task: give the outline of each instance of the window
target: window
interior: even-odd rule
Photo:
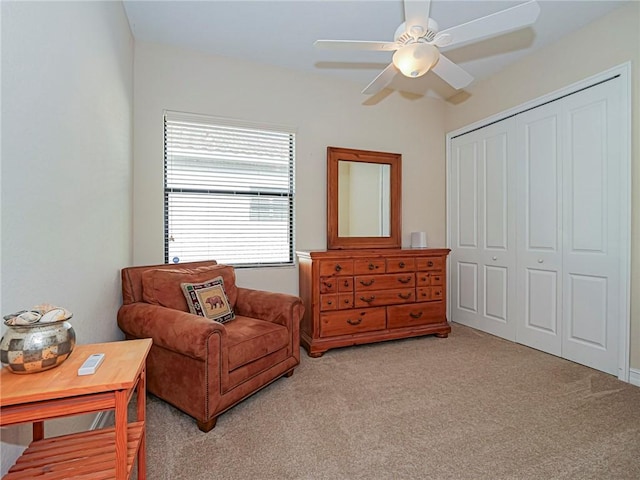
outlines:
[[[212,259],[236,266],[268,266],[293,265],[294,192],[294,167],[295,135],[292,130],[191,114],[164,112],[164,167],[165,263],[176,263]]]

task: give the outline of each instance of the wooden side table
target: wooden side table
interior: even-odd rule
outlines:
[[[2,480],[8,480],[45,478],[50,479],[69,479],[80,478],[125,480],[130,477],[137,457],[138,480],[146,480],[145,449],[145,361],[153,341],[148,339],[97,344],[78,345],[67,360],[58,367],[40,373],[21,375],[12,373],[5,367],[0,372],[0,426],[5,426],[33,422],[33,441]],[[49,438],[44,438],[44,421],[54,418],[97,412],[115,409],[115,427]],[[105,353],[104,360],[94,375],[77,376],[78,369],[92,353]],[[127,406],[135,390],[137,394],[137,418],[132,423],[128,421]]]

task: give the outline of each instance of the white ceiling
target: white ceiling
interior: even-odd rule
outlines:
[[[391,60],[392,52],[344,51],[317,50],[312,43],[318,39],[392,41],[395,30],[404,20],[402,0],[277,0],[141,1],[125,0],[124,5],[135,39],[162,43],[214,54],[321,74],[334,75],[355,81],[363,89]],[[533,26],[457,48],[441,50],[478,80],[489,77],[509,64],[579,28],[632,0],[540,0],[541,14]],[[441,30],[520,4],[525,0],[432,0],[430,17],[437,21]],[[446,98],[457,92],[431,72],[423,77],[411,80],[398,74],[390,86],[395,89],[422,95],[433,95]]]

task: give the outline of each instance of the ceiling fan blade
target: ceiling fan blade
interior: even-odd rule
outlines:
[[[401,46],[394,42],[378,41],[363,41],[341,40],[318,40],[313,43],[317,48],[336,50],[363,50],[386,51],[394,51],[396,50]]]
[[[463,88],[470,84],[474,78],[463,69],[440,53],[439,59],[435,66],[430,69],[453,87],[458,90]]]
[[[396,74],[398,69],[391,63],[362,91],[363,94],[372,95],[376,94],[388,85],[392,81]]]
[[[407,33],[415,38],[418,38],[425,34],[428,28],[428,22],[431,0],[404,0],[404,7],[406,31]]]
[[[535,0],[530,1],[498,12],[439,32],[438,37],[447,34],[451,36],[451,40],[447,45],[447,47],[483,38],[492,36],[529,25],[535,22],[540,12],[540,7]]]

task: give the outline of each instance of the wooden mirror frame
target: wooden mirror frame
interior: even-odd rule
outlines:
[[[399,154],[350,149],[335,147],[327,147],[327,249],[350,249],[401,248],[401,155]],[[390,237],[339,237],[338,232],[338,164],[340,160],[345,161],[384,164],[390,164]]]

